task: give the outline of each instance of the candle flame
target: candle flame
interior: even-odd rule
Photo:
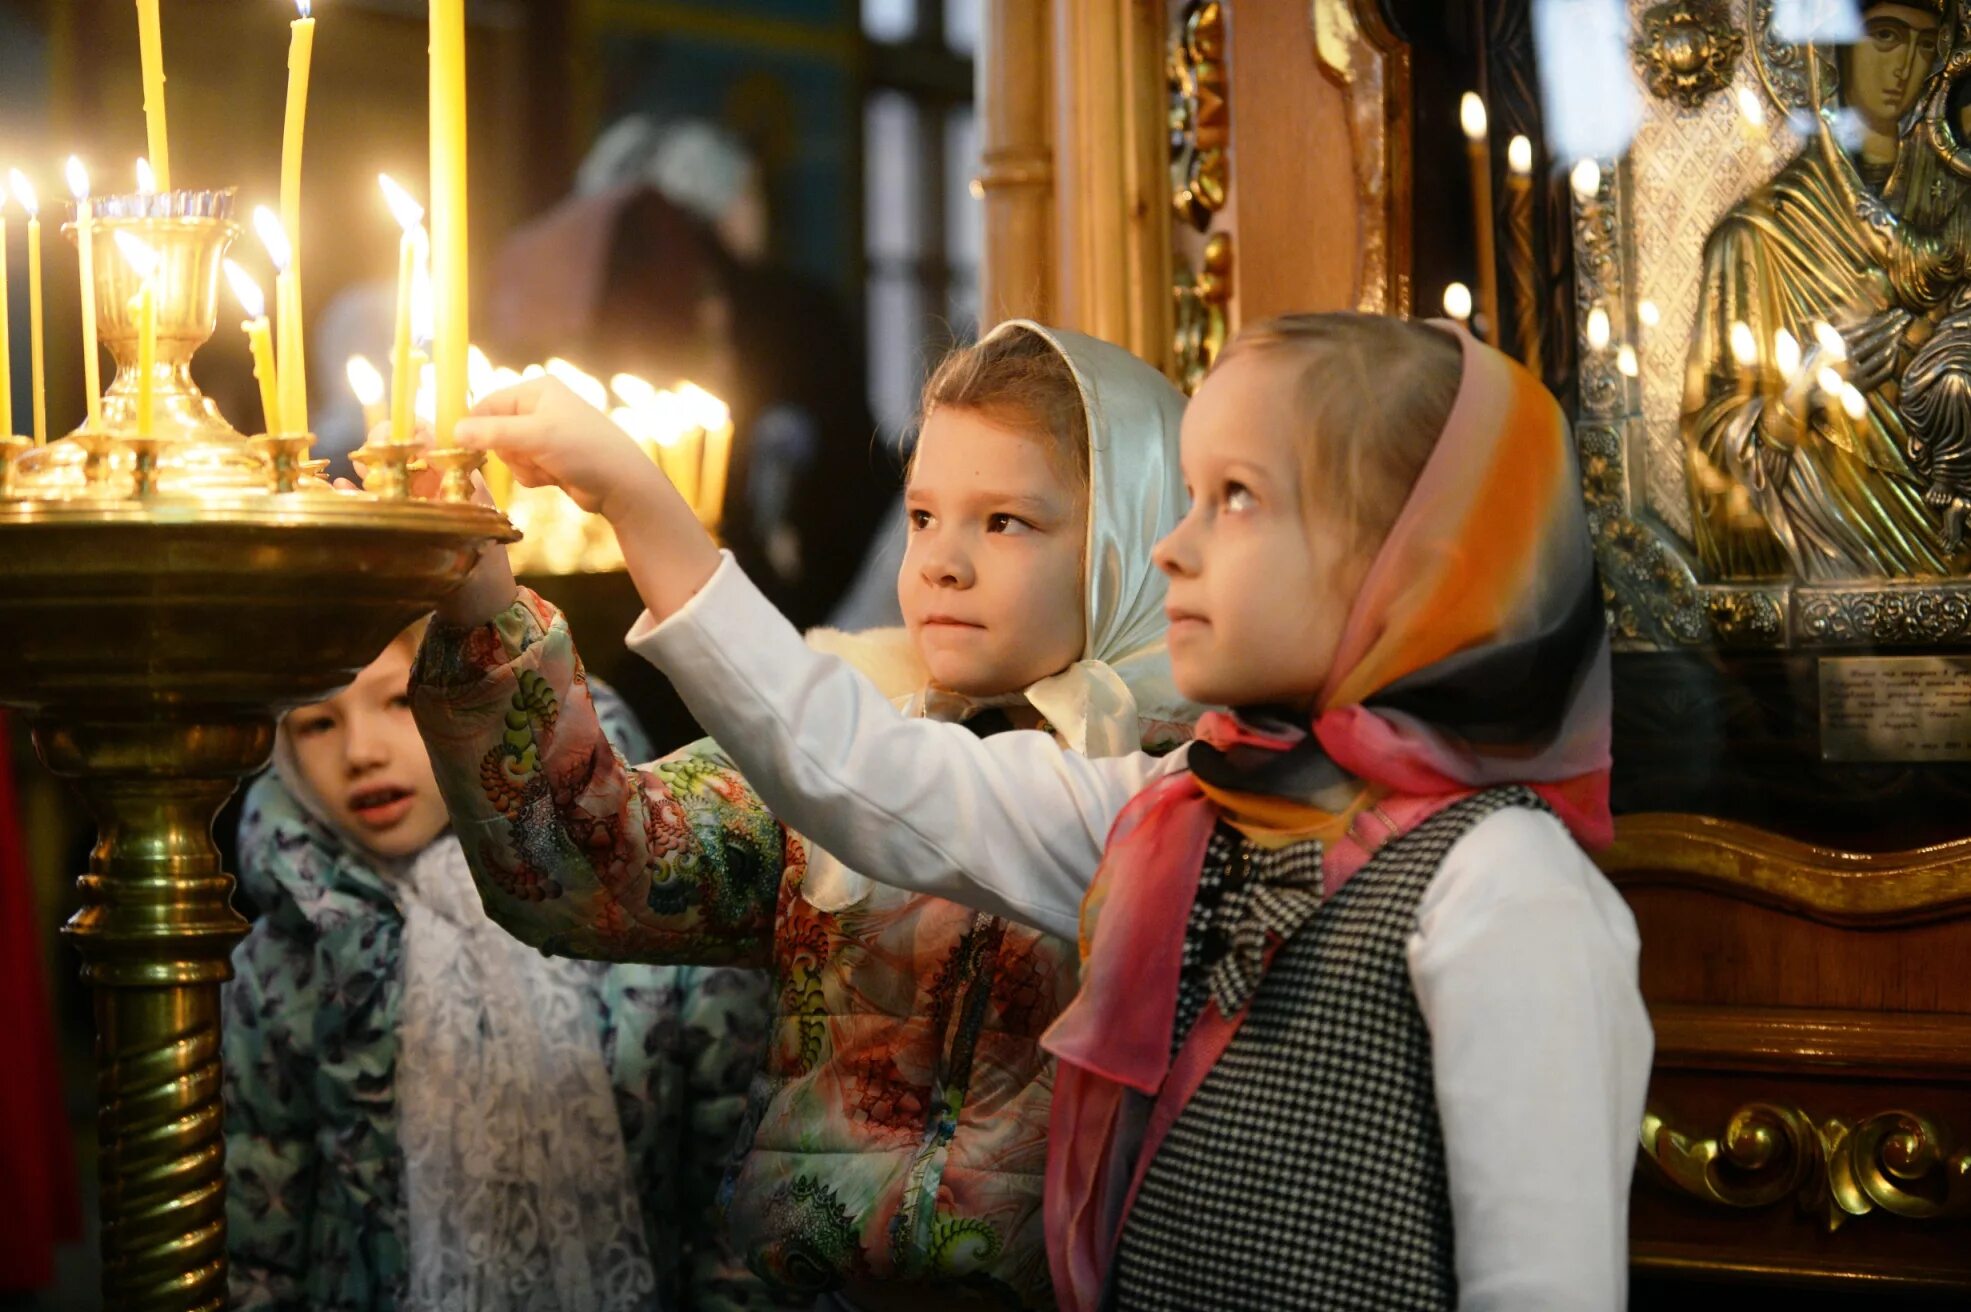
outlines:
[[[1732,323],[1729,332],[1730,347],[1735,361],[1742,367],[1750,367],[1758,362],[1758,348],[1756,339],[1749,325],[1742,321]]]
[[[725,402],[699,385],[686,381],[677,388],[676,394],[693,427],[709,430],[724,428],[730,422],[730,410]]]
[[[295,0],[300,19],[308,19],[312,17],[312,7],[311,0]]]
[[[474,403],[492,392],[496,387],[494,367],[485,352],[477,344],[468,345],[468,385],[469,399]]]
[[[1844,384],[1840,394],[1843,409],[1851,419],[1860,420],[1868,413],[1867,399],[1853,384]]]
[[[398,183],[386,174],[379,174],[378,179],[387,204],[399,226],[407,232],[416,228],[422,221],[425,212],[423,207]]]
[[[607,392],[602,382],[566,360],[557,357],[546,362],[545,369],[549,375],[564,383],[585,402],[599,410],[608,410]]]
[[[288,273],[292,260],[292,247],[281,220],[273,210],[264,205],[256,207],[253,217],[254,227],[267,251],[271,261],[279,273]]]
[[[351,388],[361,405],[367,409],[379,406],[383,403],[386,391],[385,380],[375,365],[365,356],[358,354],[350,357],[346,365],[346,375]]]
[[[610,388],[625,405],[634,409],[642,409],[654,406],[658,403],[659,389],[643,378],[627,373],[620,373],[612,377],[609,384]]]
[[[522,381],[532,381],[547,376],[547,372],[543,366],[537,363],[526,365],[521,372]]]
[[[1625,343],[1618,351],[1617,360],[1618,370],[1624,375],[1631,378],[1638,378],[1640,371],[1638,357],[1634,347]]]
[[[135,170],[138,193],[148,196],[157,192],[157,182],[154,170],[147,157],[139,156],[136,162]]]
[[[1461,322],[1469,319],[1473,310],[1473,296],[1469,287],[1461,282],[1453,282],[1446,287],[1443,296],[1443,308],[1448,316]]]
[[[266,314],[265,297],[259,285],[245,269],[233,260],[224,261],[224,271],[234,293],[248,319],[264,319]]]
[[[13,194],[30,217],[38,216],[38,199],[30,182],[17,168],[9,171],[9,183]]]
[[[1812,330],[1817,343],[1823,352],[1835,362],[1845,362],[1848,358],[1848,351],[1845,340],[1832,325],[1824,321],[1815,321]]]
[[[1641,300],[1637,306],[1637,317],[1643,327],[1653,329],[1661,323],[1661,313],[1655,302],[1651,300]]]
[[[427,424],[436,425],[436,375],[435,366],[427,362],[420,368],[418,387],[414,402],[415,417]]]
[[[71,194],[78,203],[86,202],[89,195],[89,179],[87,171],[79,157],[71,155],[66,164],[66,180]]]
[[[1575,196],[1582,202],[1591,202],[1598,196],[1602,183],[1602,172],[1598,162],[1591,158],[1583,158],[1577,162],[1571,172],[1570,183]]]
[[[1465,92],[1460,101],[1460,121],[1463,130],[1468,139],[1475,142],[1483,138],[1488,131],[1488,117],[1484,102],[1475,92]]]
[[[1774,360],[1782,376],[1790,380],[1800,369],[1802,362],[1802,352],[1798,340],[1787,330],[1782,328],[1777,331],[1774,340]]]
[[[1531,174],[1533,167],[1533,154],[1530,139],[1524,135],[1516,135],[1510,139],[1508,147],[1508,162],[1510,170],[1516,175],[1527,176]]]
[[[159,254],[153,247],[126,231],[118,229],[114,234],[114,240],[124,259],[141,278],[148,279],[153,278],[157,272],[161,261]]]
[[[1596,351],[1607,349],[1612,337],[1612,326],[1607,310],[1599,305],[1591,310],[1587,323],[1587,338],[1589,346]]]

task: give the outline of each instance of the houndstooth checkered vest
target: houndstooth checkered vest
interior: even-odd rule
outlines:
[[[1430,1038],[1409,979],[1406,951],[1422,896],[1453,845],[1480,821],[1504,807],[1543,807],[1530,790],[1514,787],[1489,790],[1445,810],[1378,852],[1282,946],[1256,989],[1244,1024],[1162,1142],[1121,1235],[1109,1296],[1116,1312],[1197,1312],[1201,1309],[1452,1309],[1458,1302],[1443,1137],[1435,1100]],[[1184,1034],[1204,1003],[1197,979],[1211,963],[1214,913],[1254,879],[1227,878],[1241,864],[1256,877],[1279,877],[1282,864],[1320,861],[1313,842],[1267,853],[1222,826],[1211,842],[1187,934],[1184,996],[1177,1023]]]

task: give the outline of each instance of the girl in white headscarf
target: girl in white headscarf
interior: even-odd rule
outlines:
[[[421,625],[402,636],[335,698],[290,712],[278,731],[275,768],[250,790],[240,839],[242,888],[261,914],[235,954],[224,1028],[229,1240],[234,1306],[363,1311],[399,1308],[526,1312],[622,1312],[745,1305],[752,1281],[722,1254],[710,1217],[712,1198],[764,1037],[764,978],[756,974],[549,961],[486,919],[409,712],[405,688]],[[612,692],[596,689],[607,733],[631,752],[645,750],[642,731]]]
[[[764,1083],[754,1099],[750,1146],[726,1189],[732,1237],[756,1272],[832,1307],[1052,1306],[1041,1209],[1052,1067],[1037,1038],[1076,990],[1076,945],[936,898],[899,892],[847,869],[782,826],[714,742],[636,769],[598,746],[599,731],[565,621],[545,600],[515,585],[496,551],[440,619],[425,642],[412,688],[417,716],[490,915],[547,951],[609,959],[770,965],[777,1011]],[[1182,397],[1152,368],[1109,344],[1021,321],[948,359],[926,387],[924,427],[906,492],[911,535],[897,586],[907,629],[871,638],[825,638],[915,716],[947,722],[951,734],[1043,729],[1074,750],[1106,756],[1172,747],[1187,735],[1192,712],[1172,688],[1164,648],[1163,586],[1148,549],[1183,513],[1176,458]],[[607,424],[563,389],[534,387],[486,407]]]

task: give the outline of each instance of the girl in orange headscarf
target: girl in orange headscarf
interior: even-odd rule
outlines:
[[[851,669],[808,650],[663,488],[604,499],[635,467],[587,420],[512,396],[460,434],[611,513],[650,616],[633,635],[778,815],[854,866],[1082,940],[1083,988],[1045,1038],[1058,1060],[1047,1171],[1047,1227],[1056,1298],[1068,1308],[1618,1308],[1627,1296],[1626,1203],[1652,1043],[1637,984],[1634,918],[1582,851],[1609,839],[1609,652],[1570,433],[1554,400],[1518,364],[1456,329],[1355,314],[1272,320],[1242,333],[1186,411],[1181,452],[1191,511],[1154,553],[1167,578],[1172,673],[1183,696],[1239,708],[1205,717],[1190,747],[1167,758],[1078,756],[1038,733],[972,737],[901,718]]]

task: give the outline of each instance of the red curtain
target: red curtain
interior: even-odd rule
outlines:
[[[0,1071],[0,1181],[4,1181],[10,1216],[0,1227],[0,1290],[29,1290],[53,1283],[55,1248],[81,1239],[81,1212],[71,1134],[63,1099],[51,1005],[43,970],[40,926],[28,870],[6,719],[0,715]]]

